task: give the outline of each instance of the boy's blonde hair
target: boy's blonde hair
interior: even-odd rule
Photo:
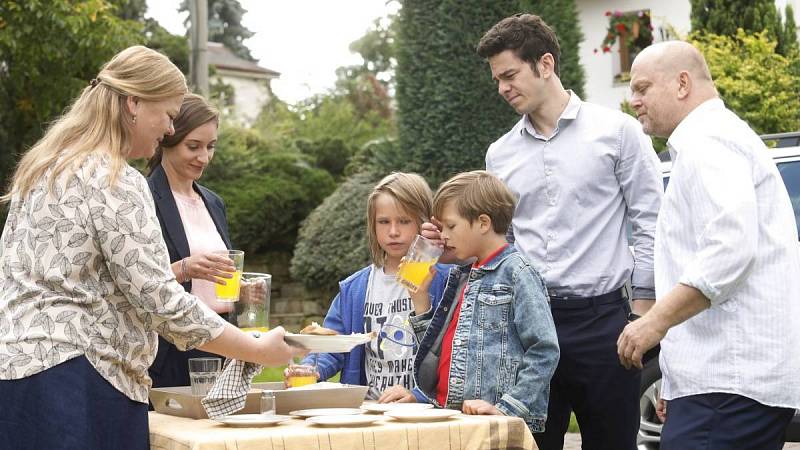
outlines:
[[[147,101],[154,102],[185,95],[187,87],[183,74],[167,57],[144,46],[132,46],[120,52],[104,65],[97,76],[81,93],[64,114],[52,124],[41,139],[22,157],[12,180],[10,190],[0,201],[8,201],[13,194],[18,193],[24,198],[51,166],[54,166],[48,184],[51,189],[55,179],[62,173],[72,173],[90,154],[99,153],[110,156],[112,185],[121,173],[131,145],[131,126],[134,118],[125,104],[129,95]]]
[[[454,204],[458,214],[472,223],[482,214],[489,216],[492,222],[493,229],[496,233],[505,234],[510,226],[515,208],[516,200],[513,194],[503,182],[487,171],[480,170],[461,173],[444,182],[436,192],[433,202],[434,216],[440,218],[447,205]]]
[[[393,198],[397,206],[410,216],[417,221],[418,229],[422,223],[430,219],[432,210],[432,191],[424,178],[417,174],[411,173],[394,172],[381,180],[375,187],[368,198],[367,207],[367,223],[370,251],[372,262],[379,267],[383,267],[386,255],[384,251],[379,245],[376,230],[376,199],[382,194],[386,194]]]

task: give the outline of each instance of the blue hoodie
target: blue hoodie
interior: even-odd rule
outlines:
[[[323,323],[324,327],[334,330],[343,335],[354,333],[364,333],[364,307],[366,300],[367,287],[372,265],[358,271],[339,283],[340,291],[334,299],[326,316]],[[317,358],[317,366],[320,376],[320,380],[327,380],[341,370],[340,382],[345,384],[366,385],[367,383],[364,367],[365,357],[364,345],[359,345],[348,353],[318,353]],[[429,291],[433,311],[437,307],[445,287],[449,271],[452,266],[437,264],[435,268],[436,272]],[[416,388],[412,391],[420,402],[428,401]],[[302,363],[307,364],[313,360],[313,355],[308,355]]]

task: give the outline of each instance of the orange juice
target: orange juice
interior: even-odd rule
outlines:
[[[437,262],[435,259],[427,261],[404,261],[401,265],[397,274],[397,281],[413,292],[415,292],[429,274],[430,267]]]
[[[269,327],[265,327],[261,326],[263,327],[246,327],[240,328],[242,332],[256,331],[265,333],[269,331]]]
[[[217,300],[223,302],[235,302],[239,300],[240,281],[242,273],[241,271],[235,271],[233,274],[233,278],[227,279],[223,279],[226,283],[226,285],[215,284]]]
[[[314,375],[292,375],[287,378],[287,382],[290,387],[298,387],[313,384],[317,382],[317,377]]]

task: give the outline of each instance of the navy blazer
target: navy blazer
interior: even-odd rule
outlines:
[[[191,255],[190,250],[182,221],[164,169],[159,164],[147,179],[154,201],[163,236],[169,255],[171,264]],[[188,368],[188,357],[216,356],[196,349],[188,352],[181,352],[173,345],[159,336],[158,351],[149,372],[153,382],[153,387],[170,386],[182,386],[189,385]],[[193,188],[201,197],[223,241],[228,249],[232,248],[230,240],[224,203],[218,195],[197,183],[193,183]],[[191,279],[182,284],[187,293],[191,291]]]
[[[164,240],[170,257],[170,264],[190,256],[190,250],[182,221],[164,169],[160,164],[153,171],[147,180],[153,197]],[[229,235],[225,206],[223,200],[216,193],[194,182],[192,187],[201,197],[223,241],[228,249],[232,248]],[[183,284],[185,291],[191,291],[191,279]]]

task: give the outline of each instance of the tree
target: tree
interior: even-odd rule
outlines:
[[[797,26],[795,20],[793,8],[789,3],[786,6],[784,15],[785,19],[781,37],[779,40],[779,47],[775,50],[779,53],[786,56],[797,55],[798,51]]]
[[[716,35],[737,36],[737,29],[741,28],[746,32],[760,32],[767,30],[769,38],[776,41],[779,53],[786,55],[784,51],[796,45],[796,36],[787,42],[787,36],[780,16],[773,0],[691,0],[691,27],[693,31],[701,32]]]
[[[476,46],[483,33],[503,18],[519,11],[519,2],[510,0],[487,2],[476,0],[465,1],[445,0],[405,0],[400,12],[398,34],[397,94],[399,145],[407,163],[397,169],[422,173],[433,185],[458,172],[484,167],[484,157],[487,146],[508,130],[519,117],[497,93],[486,62],[476,54]]]
[[[560,68],[560,78],[565,88],[573,90],[578,96],[583,97],[584,93],[585,75],[583,68],[580,64],[579,56],[579,46],[584,37],[578,25],[579,21],[576,6],[574,0],[521,0],[520,4],[523,11],[539,15],[549,25],[553,28],[558,37],[561,51]]]
[[[248,11],[243,8],[238,0],[208,0],[208,9],[209,41],[222,43],[238,56],[250,61],[255,61],[248,47],[244,43],[245,40],[256,34],[242,24],[243,15]],[[183,0],[178,11],[188,11],[188,1],[195,1],[193,0]]]
[[[706,34],[693,34],[689,39],[705,56],[718,91],[725,104],[742,118],[759,134],[800,130],[800,79],[794,62],[776,52],[777,43],[769,39],[767,33],[746,34],[743,30],[739,30],[735,37]]]
[[[40,138],[47,123],[60,114],[98,72],[101,66],[117,52],[131,45],[142,42],[142,24],[118,17],[113,5],[103,0],[89,0],[78,2],[63,0],[40,0],[14,1],[2,0],[0,4],[0,149],[0,177],[4,188],[18,157],[22,152]]]

